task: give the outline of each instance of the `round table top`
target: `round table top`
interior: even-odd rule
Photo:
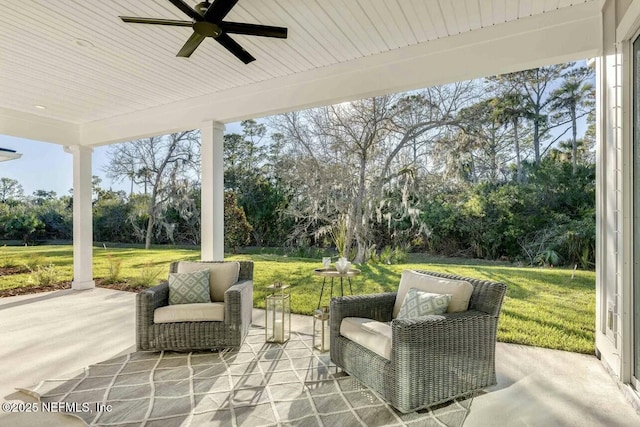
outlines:
[[[358,269],[351,268],[347,272],[343,273],[338,272],[335,268],[319,268],[314,270],[314,274],[319,276],[328,277],[351,277],[359,275],[362,272]]]

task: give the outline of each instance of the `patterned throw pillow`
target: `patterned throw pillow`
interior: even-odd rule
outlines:
[[[238,261],[212,262],[196,262],[182,261],[178,263],[177,272],[180,273],[186,272],[199,271],[206,268],[210,271],[209,281],[210,285],[210,298],[212,302],[224,302],[224,295],[228,288],[238,282],[240,265]]]
[[[169,284],[169,305],[177,304],[206,303],[211,302],[210,298],[209,277],[209,269],[184,273],[170,273],[168,282]]]
[[[422,316],[442,314],[446,312],[452,297],[450,294],[438,294],[421,291],[415,288],[410,288],[407,293],[401,307],[397,317],[398,319],[409,318],[413,318]]]

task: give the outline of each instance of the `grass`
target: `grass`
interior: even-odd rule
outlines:
[[[595,273],[591,271],[577,271],[574,279],[570,269],[545,269],[513,266],[507,263],[460,259],[428,257],[420,254],[410,254],[407,263],[398,265],[373,264],[360,266],[362,274],[352,280],[353,292],[359,294],[396,291],[403,269],[423,269],[503,282],[509,286],[499,324],[498,337],[500,341],[590,354],[594,353],[595,303]],[[250,259],[255,262],[254,279],[254,306],[263,307],[267,292],[266,287],[277,281],[289,284],[292,296],[291,304],[292,312],[310,315],[317,306],[322,278],[313,275],[313,269],[321,267],[321,260],[255,252],[250,254],[228,256],[228,259]],[[94,247],[94,277],[103,278],[109,275],[110,259],[121,260],[120,275],[132,283],[144,279],[144,272],[159,270],[158,280],[166,278],[171,260],[199,260],[199,249],[157,247],[147,251],[133,247],[107,249]],[[0,247],[0,267],[6,264],[21,265],[37,259],[44,265],[54,264],[60,281],[71,281],[73,272],[71,246],[58,245],[27,247]],[[29,270],[24,273],[0,276],[0,290],[33,285],[29,280]],[[322,305],[328,304],[328,296],[326,291]]]

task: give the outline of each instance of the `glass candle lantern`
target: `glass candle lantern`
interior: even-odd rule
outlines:
[[[284,292],[288,285],[277,283],[268,287],[273,293],[266,297],[265,328],[265,342],[284,343],[290,339],[290,294]]]
[[[329,317],[329,306],[324,306],[314,311],[313,320],[313,348],[321,352],[325,352],[329,350],[330,346]]]

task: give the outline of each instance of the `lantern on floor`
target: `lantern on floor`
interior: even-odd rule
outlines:
[[[266,297],[265,328],[265,342],[284,343],[290,339],[290,294],[284,292],[289,286],[278,282],[273,285],[267,287],[272,293]]]
[[[329,306],[324,306],[314,311],[313,320],[313,348],[321,352],[325,352],[329,350],[330,346],[329,319]]]

